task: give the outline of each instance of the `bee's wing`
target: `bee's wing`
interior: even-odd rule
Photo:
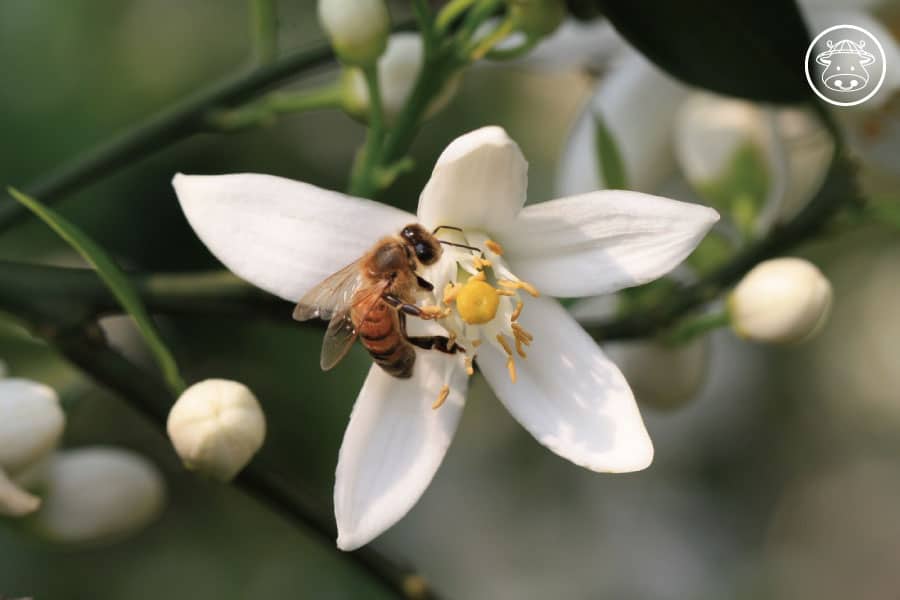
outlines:
[[[320,360],[320,365],[323,371],[328,371],[340,362],[346,355],[358,336],[358,331],[351,318],[351,310],[355,304],[358,309],[362,307],[361,318],[365,318],[384,292],[388,282],[385,281],[370,287],[333,315],[329,323],[323,343]]]
[[[362,285],[362,274],[359,261],[355,261],[328,277],[305,294],[300,300],[294,309],[293,316],[294,320],[303,321],[318,318],[325,320],[332,319],[334,315],[350,307],[355,292]]]

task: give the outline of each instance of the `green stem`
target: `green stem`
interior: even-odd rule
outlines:
[[[690,341],[696,337],[722,327],[730,325],[730,317],[728,313],[724,311],[699,315],[692,318],[682,320],[670,331],[663,336],[663,341],[668,344],[675,345],[683,344]]]
[[[278,50],[278,28],[277,9],[275,0],[250,0],[251,24],[251,39],[253,50],[253,55],[256,63],[262,65],[269,64],[277,58]]]
[[[434,50],[436,40],[434,28],[434,20],[432,12],[426,0],[413,0],[413,10],[415,14],[423,40],[426,57],[430,55]]]
[[[450,26],[468,10],[471,6],[475,4],[477,0],[451,0],[441,11],[437,16],[435,24],[436,33],[440,36],[446,33]]]
[[[280,91],[272,92],[256,101],[234,109],[224,109],[211,112],[206,119],[207,126],[213,130],[221,132],[232,132],[258,126],[268,126],[273,124],[280,115],[316,110],[340,108],[343,104],[343,87],[337,82],[318,88],[295,91]]]
[[[26,319],[40,317],[68,327],[103,316],[122,313],[121,307],[109,290],[92,270],[46,266],[0,261],[0,307]],[[167,274],[128,274],[130,279],[148,310],[154,314],[206,316],[262,316],[290,323],[290,304],[255,288],[226,271]]]
[[[369,100],[369,121],[365,145],[357,155],[351,175],[348,190],[350,194],[362,197],[372,197],[378,190],[376,184],[375,172],[379,162],[379,157],[384,137],[384,115],[377,70],[377,64],[362,68],[367,87]]]

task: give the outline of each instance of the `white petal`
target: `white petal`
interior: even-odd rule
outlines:
[[[186,176],[178,173],[173,181],[182,208],[193,229],[210,250],[229,270],[258,287],[289,301],[297,301],[305,292],[331,274],[362,256],[381,236],[397,233],[405,225],[416,220],[409,213],[375,202],[355,198],[300,182],[263,174],[235,174],[215,176]]]
[[[654,280],[677,266],[696,246],[719,217],[716,211],[708,207],[630,191],[601,191],[537,204],[525,208],[505,232],[496,234],[505,249],[512,271],[522,279],[531,282],[543,293],[559,297],[575,297],[602,294]]]
[[[20,517],[32,513],[38,509],[41,504],[41,500],[20,487],[17,484],[10,480],[4,470],[0,467],[0,516]]]
[[[603,353],[594,341],[554,299],[528,298],[520,319],[523,327],[534,335],[534,344],[529,348],[527,359],[517,358],[517,383],[510,382],[506,366],[506,356],[490,344],[481,345],[478,361],[484,375],[499,398],[515,418],[541,443],[560,456],[588,469],[601,472],[630,472],[646,468],[653,459],[653,448],[631,391],[621,372]]]
[[[374,364],[356,401],[340,451],[335,484],[335,513],[338,529],[338,547],[344,550],[353,550],[371,541],[403,517],[423,494],[441,463],[458,424],[464,403],[467,378],[459,361],[441,353],[420,351],[417,355],[413,378],[404,380],[390,376]],[[449,386],[450,394],[443,406],[437,409],[430,408],[445,384]]]
[[[439,157],[432,174],[420,197],[418,209],[419,221],[429,228],[445,225],[467,228],[493,230],[510,221],[525,203],[527,184],[527,163],[518,146],[501,127],[491,126],[473,131],[454,140]]]
[[[630,190],[654,192],[674,166],[670,136],[678,106],[689,89],[670,78],[639,54],[633,53],[622,59],[600,83],[590,104],[573,127],[560,163],[557,187],[558,194],[567,196],[609,187],[598,170],[595,135],[595,115],[602,117],[622,157]]]

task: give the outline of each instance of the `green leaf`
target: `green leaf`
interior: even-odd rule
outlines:
[[[695,0],[688,2],[597,0],[597,4],[619,32],[640,51],[664,70],[684,82],[723,94],[759,101],[786,103],[801,102],[814,98],[804,75],[804,60],[810,37],[798,8],[793,0]]]
[[[628,189],[626,170],[623,160],[614,136],[607,126],[602,116],[598,113],[594,115],[595,135],[595,146],[599,172],[606,187],[612,189]]]
[[[170,388],[178,395],[186,388],[173,356],[162,339],[138,294],[127,277],[104,250],[75,225],[51,209],[34,199],[10,187],[8,191],[11,196],[45,222],[83,257],[96,271],[125,311],[134,319],[139,331],[153,354]]]

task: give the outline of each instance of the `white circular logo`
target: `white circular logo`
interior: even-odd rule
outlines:
[[[876,94],[883,83],[887,70],[884,50],[881,44],[871,33],[859,26],[843,24],[831,27],[818,34],[808,48],[805,61],[806,78],[813,91],[823,100],[833,105],[847,107],[861,104]]]

